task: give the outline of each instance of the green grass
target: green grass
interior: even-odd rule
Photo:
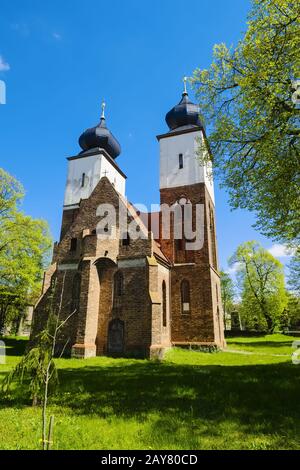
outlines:
[[[254,449],[300,449],[300,410],[299,389],[300,367],[291,363],[291,344],[294,338],[281,335],[259,338],[235,338],[228,341],[229,349],[251,352],[245,355],[232,352],[208,353],[174,349],[170,351],[163,363],[127,359],[95,358],[84,361],[67,359],[57,360],[61,383],[57,395],[51,398],[49,412],[55,415],[54,449]],[[0,449],[37,449],[40,445],[40,424],[41,410],[30,407],[27,397],[0,400]],[[9,357],[6,365],[0,365],[0,377],[18,362],[26,344],[23,339],[8,339],[7,344]]]
[[[260,337],[238,338],[228,338],[227,343],[228,349],[241,350],[258,353],[264,353],[277,355],[278,354],[284,354],[291,355],[291,343],[295,340],[300,341],[300,337],[293,337],[280,334],[274,334]]]

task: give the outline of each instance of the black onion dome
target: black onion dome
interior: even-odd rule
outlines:
[[[107,151],[110,156],[114,159],[120,155],[121,151],[121,146],[117,140],[106,126],[105,118],[101,117],[100,123],[95,127],[88,129],[80,136],[79,140],[79,144],[83,151],[87,151],[96,148],[102,148]]]
[[[189,97],[187,92],[184,92],[181,99],[180,103],[167,113],[166,118],[167,125],[169,126],[170,130],[174,130],[180,127],[187,126],[192,126],[203,127],[199,114],[200,110],[198,106],[190,101]]]

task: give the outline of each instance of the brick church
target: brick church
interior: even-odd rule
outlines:
[[[69,318],[60,333],[58,347],[73,357],[86,358],[98,355],[161,357],[164,351],[172,346],[191,347],[224,347],[223,317],[218,269],[213,180],[208,167],[199,157],[199,148],[208,152],[204,128],[200,118],[198,106],[191,102],[185,86],[181,101],[166,116],[167,132],[157,137],[160,151],[160,207],[170,207],[170,223],[168,236],[164,236],[164,211],[153,213],[140,212],[125,197],[125,175],[117,162],[122,147],[107,127],[104,108],[99,125],[84,131],[79,140],[80,154],[68,158],[68,174],[65,193],[60,240],[54,247],[52,263],[45,275],[42,294],[35,308],[31,335],[33,339],[46,323],[50,295],[54,298],[62,320]],[[202,207],[202,241],[196,250],[181,228],[181,236],[177,236],[175,212],[190,207],[192,227],[196,224],[195,206]],[[109,208],[113,208],[115,219],[108,219]],[[186,219],[181,217],[182,225],[186,224]]]

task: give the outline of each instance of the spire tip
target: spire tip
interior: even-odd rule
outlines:
[[[102,102],[101,106],[102,110],[101,119],[105,119],[105,110],[106,104],[105,100],[102,100]]]
[[[183,79],[184,85],[184,94],[188,95],[186,94],[188,94],[187,89],[187,85],[188,77],[185,76]]]

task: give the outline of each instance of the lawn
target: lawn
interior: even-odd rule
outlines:
[[[51,398],[49,412],[55,416],[54,449],[260,449],[300,449],[300,367],[291,363],[291,344],[294,338],[281,335],[274,335],[261,338],[235,338],[228,340],[228,352],[210,353],[174,349],[169,352],[162,363],[128,359],[96,358],[83,361],[67,359],[57,360],[60,377],[60,387],[57,394]],[[18,398],[0,399],[0,449],[37,449],[40,445],[40,409],[31,407],[25,394]],[[0,365],[0,380],[11,367],[18,362],[26,344],[24,339],[7,339],[7,365]]]

